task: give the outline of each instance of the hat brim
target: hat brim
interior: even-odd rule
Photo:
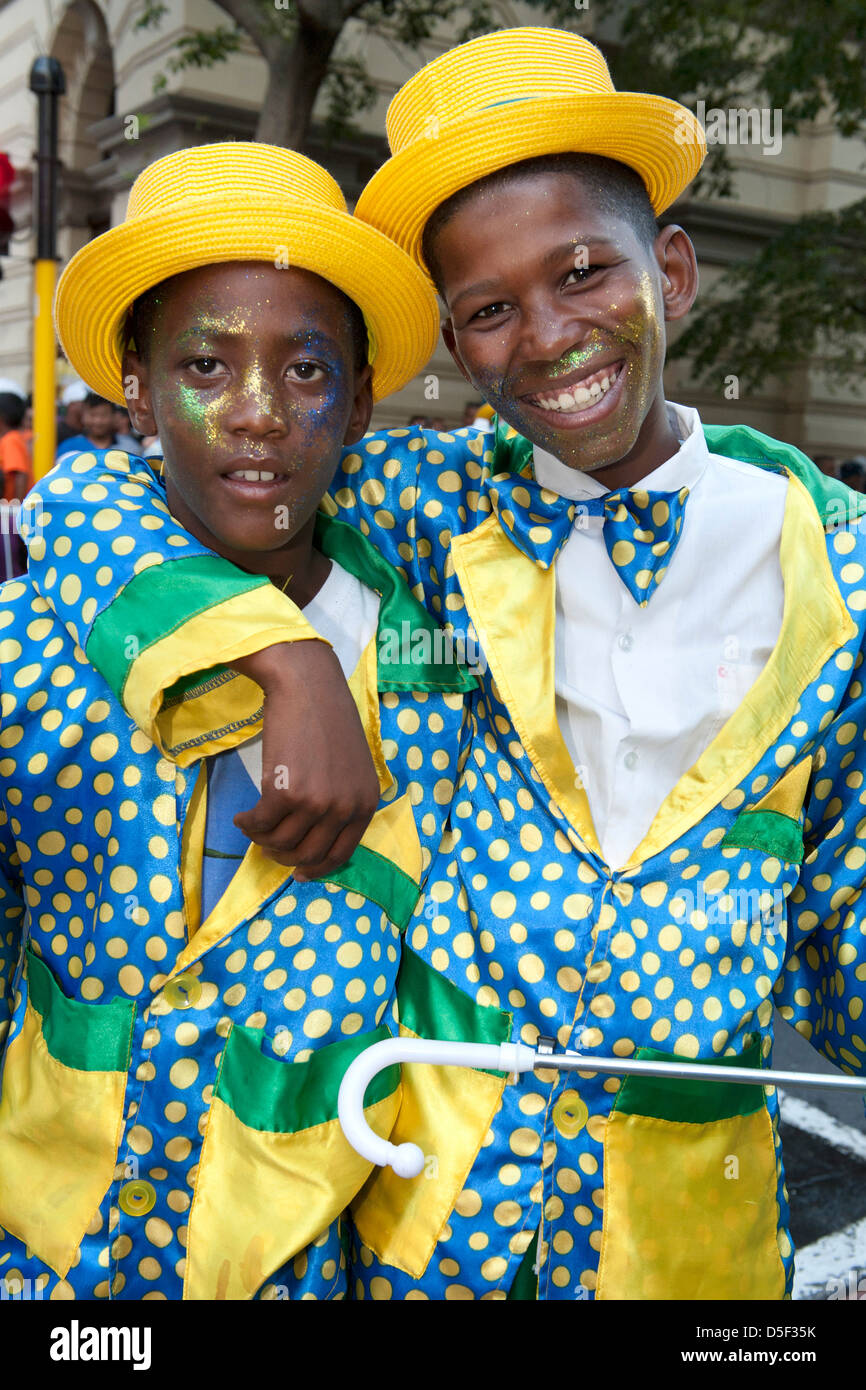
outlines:
[[[386,162],[367,184],[356,206],[355,216],[383,232],[426,270],[420,251],[425,224],[438,206],[461,189],[513,163],[546,155],[571,152],[604,156],[634,168],[644,181],[654,212],[659,215],[677,199],[699,171],[707,148],[704,132],[696,117],[677,101],[642,93],[615,92],[608,94],[582,94],[565,98],[529,98],[476,111],[436,132],[435,122],[429,138],[423,136]]]
[[[439,334],[439,315],[435,297],[420,270],[380,232],[344,212],[252,196],[229,201],[197,203],[127,221],[83,246],[61,275],[55,302],[55,323],[61,346],[74,369],[93,391],[112,401],[124,402],[121,364],[127,313],[135,298],[169,277],[197,268],[222,262],[257,261],[308,270],[333,283],[361,308],[370,336],[374,399],[378,400],[402,388],[430,359]]]

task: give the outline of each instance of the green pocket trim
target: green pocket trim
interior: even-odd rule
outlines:
[[[420,886],[406,873],[390,860],[365,846],[359,845],[348,862],[333,872],[328,873],[324,880],[360,894],[378,904],[401,931],[405,931],[421,892]]]
[[[392,1036],[385,1026],[350,1039],[330,1044],[315,1051],[306,1063],[285,1062],[265,1055],[260,1049],[265,1030],[234,1025],[227,1040],[215,1094],[248,1128],[267,1133],[293,1133],[335,1120],[338,1114],[337,1102],[339,1087],[346,1070],[355,1057],[365,1048]],[[400,1084],[400,1067],[393,1065],[380,1072],[367,1087],[364,1104],[368,1107],[392,1094]]]
[[[765,1106],[764,1088],[756,1084],[650,1077],[631,1075],[625,1078],[617,1094],[613,1109],[624,1114],[677,1122],[704,1123],[750,1115]],[[717,1057],[712,1065],[739,1066],[761,1069],[761,1040],[758,1036],[740,1055]],[[636,1053],[636,1059],[702,1063],[707,1059],[693,1059],[642,1046]]]
[[[102,1005],[67,999],[43,961],[28,947],[27,954],[27,971],[30,1003],[42,1019],[42,1032],[50,1055],[64,1066],[81,1071],[127,1071],[129,1066],[132,1032],[136,1009],[134,1001],[116,998]]]
[[[738,847],[755,849],[789,863],[802,863],[804,856],[804,847],[801,827],[799,821],[780,812],[769,810],[743,811],[721,841],[721,847]]]
[[[495,1007],[480,1005],[410,949],[404,945],[397,990],[400,1023],[421,1037],[480,1043],[500,1044],[510,1040],[514,1015]],[[505,1073],[493,1071],[493,1075],[500,1076]]]
[[[121,700],[128,676],[140,653],[161,641],[196,616],[233,597],[271,584],[266,577],[245,575],[229,562],[213,555],[168,560],[150,567],[132,578],[109,606],[95,619],[85,649],[88,659],[101,673],[117,697]],[[126,638],[131,633],[136,634],[138,645],[136,657],[126,655]],[[201,672],[191,678],[198,684],[203,678]]]

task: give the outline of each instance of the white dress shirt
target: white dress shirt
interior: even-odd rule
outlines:
[[[624,864],[645,835],[662,801],[720,730],[765,666],[780,631],[784,597],[779,551],[788,480],[785,476],[708,452],[697,411],[670,404],[682,444],[677,453],[636,485],[655,491],[690,490],[679,540],[664,576],[644,609],[639,607],[610,560],[602,535],[603,518],[582,516],[556,559],[556,710],[561,731],[587,793],[598,839],[607,862],[613,869]],[[578,472],[536,447],[534,453],[535,478],[544,486],[574,500],[602,496],[609,490],[590,474]]]
[[[347,680],[351,677],[368,643],[377,630],[380,602],[379,596],[332,559],[330,573],[316,595],[302,610],[305,617],[321,636],[330,642]],[[262,771],[262,735],[258,734],[236,750],[256,789],[260,794]]]

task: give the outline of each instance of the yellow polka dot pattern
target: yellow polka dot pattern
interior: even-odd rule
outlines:
[[[707,1059],[741,1052],[746,1038],[758,1034],[769,1054],[774,1001],[791,1024],[843,1068],[862,1069],[866,1045],[862,1017],[866,978],[866,944],[857,905],[866,855],[866,789],[860,769],[866,717],[859,671],[866,596],[866,539],[858,522],[827,533],[827,552],[836,583],[858,632],[850,642],[828,647],[824,667],[792,703],[789,722],[769,748],[759,747],[739,783],[721,788],[717,802],[637,871],[616,875],[583,845],[532,766],[489,670],[482,668],[483,698],[476,707],[477,727],[455,799],[450,833],[431,872],[428,894],[437,911],[412,923],[407,940],[427,961],[480,1003],[514,1011],[514,1037],[532,1043],[542,1030],[568,1045],[629,1057],[641,1046],[678,1056]],[[364,1251],[355,1275],[364,1297],[503,1298],[534,1230],[541,1225],[540,1297],[594,1298],[604,1220],[604,1129],[619,1082],[550,1071],[510,1086],[423,1279],[413,1282]],[[542,566],[550,564],[557,547],[556,498],[532,488],[528,450],[507,450],[469,432],[450,450],[426,431],[389,449],[401,465],[377,510],[388,522],[378,541],[397,558],[433,613],[466,602],[447,545],[494,513],[515,544]],[[780,859],[771,840],[750,848],[721,846],[726,832],[802,758],[813,756],[814,774],[799,824],[806,846],[802,864]],[[676,506],[648,497],[635,499],[650,515],[619,518],[632,531],[615,557],[639,573],[650,566],[635,559],[642,543],[654,553],[656,583],[671,551],[659,528],[677,524]],[[773,1092],[767,1098],[776,1145],[778,1244],[790,1288],[793,1264]],[[338,515],[364,529],[376,524],[356,492],[367,462],[364,443],[354,452],[351,497],[338,498]],[[589,1119],[573,1137],[558,1131],[553,1118],[558,1099],[575,1089]],[[438,487],[439,471],[464,472],[462,493]],[[530,1154],[527,1127],[539,1142]]]
[[[114,1152],[118,1121],[124,1121],[114,1180],[62,1281],[23,1241],[0,1231],[0,1253],[27,1278],[47,1278],[47,1298],[181,1298],[187,1273],[186,1248],[197,1227],[195,1197],[214,1162],[201,1162],[212,1107],[219,1098],[223,1053],[232,1030],[254,1030],[270,1095],[293,1081],[313,1053],[391,1024],[401,951],[401,931],[375,899],[328,882],[286,883],[270,898],[247,909],[229,934],[196,950],[180,878],[181,833],[197,775],[170,762],[136,729],[29,579],[0,590],[0,753],[3,775],[0,846],[0,884],[6,923],[0,936],[0,1010],[19,996],[12,1015],[0,1013],[0,1023],[16,1036],[28,1001],[25,980],[12,989],[24,901],[32,916],[31,943],[61,993],[76,1003],[80,1028],[106,1029],[106,1006],[115,1000],[135,1003],[132,1031],[116,1042],[130,1053],[123,1114],[108,1116],[105,1135],[89,1134],[89,1142]],[[379,715],[393,798],[409,795],[419,842],[403,852],[428,864],[440,840],[454,783],[464,710],[459,693],[393,689],[382,695]],[[254,1237],[240,1276],[251,1298],[344,1298],[348,1273],[337,1207],[326,1230],[301,1253],[271,1269],[259,1264]],[[70,613],[92,596],[96,565],[119,530],[104,521],[79,542],[99,548],[80,557],[77,586],[56,574],[49,586]],[[257,1219],[291,1249],[292,1218],[262,1210]],[[68,1134],[56,1138],[59,1165],[76,1141],[76,1115],[68,1115]],[[243,1187],[255,1193],[256,1171],[249,1169]],[[286,1187],[303,1180],[288,1166]],[[105,505],[93,491],[90,505]]]
[[[860,1068],[866,1051],[862,1014],[866,961],[859,909],[866,830],[861,751],[866,720],[860,671],[865,598],[862,529],[851,522],[827,533],[827,558],[857,634],[848,642],[829,643],[822,668],[796,696],[787,724],[769,748],[756,743],[748,766],[647,862],[626,874],[611,873],[570,825],[521,744],[512,717],[483,660],[473,739],[455,798],[451,824],[433,868],[426,903],[408,928],[410,946],[477,1002],[513,1012],[514,1036],[532,1043],[542,1029],[563,1044],[629,1057],[641,1045],[684,1057],[733,1055],[756,1033],[770,1053],[773,1001],[797,1029],[842,1067]],[[380,1298],[503,1298],[539,1226],[538,1279],[540,1297],[594,1297],[604,1219],[604,1131],[619,1082],[588,1073],[563,1075],[549,1069],[508,1087],[422,1280],[412,1281],[362,1248],[356,1265],[357,1295]],[[333,487],[333,512],[368,535],[405,575],[415,595],[460,635],[475,637],[450,548],[451,540],[495,515],[516,546],[546,568],[566,533],[559,500],[532,483],[531,450],[506,428],[495,438],[468,430],[448,435],[409,429],[365,439],[345,456]],[[725,834],[802,758],[812,756],[814,770],[798,825],[806,841],[803,862],[781,860],[772,841],[757,834],[751,847],[721,845]],[[617,553],[645,594],[662,575],[670,547],[658,530],[671,524],[656,499],[637,497],[630,503],[650,510],[634,522],[623,504],[624,549]],[[126,560],[106,550],[110,531],[86,536],[100,551],[88,560],[99,595],[128,573]],[[588,1118],[575,1134],[560,1133],[553,1117],[564,1090],[574,1090]],[[792,1254],[778,1147],[778,1246],[790,1282]],[[84,503],[75,495],[51,500],[66,529],[81,528]],[[57,554],[44,555],[41,583],[55,594],[63,569]],[[63,691],[75,680],[68,661],[51,682]],[[648,545],[657,568],[640,558],[640,545]],[[777,1102],[771,1091],[767,1103],[775,1124]],[[85,617],[72,606],[70,621],[82,625]],[[148,548],[162,549],[158,532]]]

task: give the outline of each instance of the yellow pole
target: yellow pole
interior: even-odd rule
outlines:
[[[56,353],[52,311],[56,274],[56,261],[38,258],[34,263],[33,385],[33,420],[34,430],[33,453],[34,479],[39,480],[53,467],[56,447]]]
[[[32,64],[29,82],[30,90],[36,95],[38,120],[36,162],[37,170],[35,212],[34,305],[33,359],[34,435],[33,458],[35,479],[39,480],[53,467],[56,444],[55,364],[56,360],[52,312],[56,273],[58,107],[58,99],[66,90],[63,69],[57,59],[39,55]]]

